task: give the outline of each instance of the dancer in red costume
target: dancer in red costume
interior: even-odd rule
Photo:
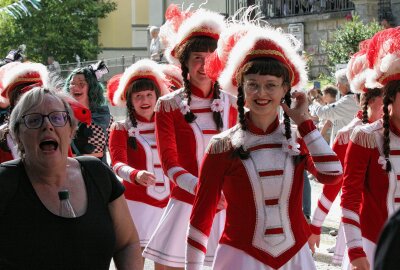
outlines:
[[[343,166],[347,147],[349,143],[351,135],[355,127],[368,123],[373,123],[382,117],[382,108],[383,102],[381,88],[369,89],[365,88],[366,72],[368,65],[366,56],[369,40],[365,40],[360,45],[360,51],[353,55],[347,66],[347,76],[353,93],[361,93],[361,103],[363,110],[358,112],[357,116],[345,127],[338,131],[332,148],[336,153],[340,159]],[[323,190],[314,213],[311,225],[312,235],[309,241],[312,247],[316,246],[319,247],[321,227],[332,205],[342,186],[343,180],[334,185],[324,185]],[[343,228],[341,223],[339,228],[339,232],[336,241],[335,251],[333,256],[332,263],[341,265],[345,248],[345,241]]]
[[[182,12],[177,6],[171,4],[166,13],[167,22],[161,28],[160,34],[161,40],[169,39],[166,54],[167,58],[170,62],[181,66],[184,83],[184,87],[160,98],[156,106],[156,132],[162,167],[165,173],[176,185],[172,192],[171,198],[156,230],[145,249],[143,256],[166,266],[183,268],[185,263],[185,247],[187,230],[190,214],[198,180],[199,167],[207,145],[212,136],[231,127],[236,123],[237,113],[235,107],[236,99],[220,89],[218,82],[209,78],[204,71],[204,59],[215,50],[220,32],[224,27],[224,18],[217,13],[201,9],[191,12],[187,10]],[[211,265],[213,261],[215,249],[222,232],[225,216],[225,211],[219,211],[214,223],[213,236],[209,246],[209,253],[206,259],[206,264]]]
[[[122,76],[117,75],[117,80],[111,80],[107,87],[109,95],[113,97],[113,104],[120,106],[126,106],[128,113],[128,119],[112,123],[109,145],[112,164],[113,169],[118,176],[124,179],[125,195],[132,218],[138,231],[141,248],[145,247],[157,226],[169,198],[171,188],[169,178],[163,174],[158,153],[155,135],[154,110],[157,99],[162,95],[169,93],[169,82],[158,64],[149,59],[142,59],[126,69]],[[158,264],[154,269],[163,269]]]
[[[224,233],[219,243],[213,269],[250,269],[254,270],[277,269],[316,269],[307,242],[310,230],[302,211],[303,172],[305,168],[312,173],[323,183],[335,183],[341,176],[342,169],[339,160],[308,117],[306,97],[304,93],[290,90],[302,88],[306,80],[305,61],[299,57],[292,43],[293,39],[279,31],[265,26],[261,27],[252,26],[238,41],[225,41],[229,45],[224,48],[224,42],[220,40],[216,52],[230,51],[225,63],[220,64],[225,67],[219,79],[222,86],[238,96],[239,124],[227,131],[213,137],[209,145],[201,167],[199,186],[192,212],[187,242],[187,269],[202,269],[212,222],[222,193],[226,196],[227,214]],[[279,122],[278,118],[280,106],[285,110],[283,123]],[[298,128],[291,127],[290,118],[297,124]],[[292,97],[296,104],[290,109]],[[219,60],[227,58],[218,56]]]
[[[378,32],[370,41],[367,52],[368,66],[366,88],[383,87],[383,118],[369,125],[357,127],[352,133],[345,157],[345,167],[342,190],[342,220],[344,227],[348,252],[345,256],[342,266],[343,269],[355,269],[368,270],[373,268],[373,256],[377,241],[384,224],[389,217],[400,205],[400,189],[398,172],[400,168],[399,150],[400,146],[400,83],[399,79],[400,71],[400,29],[394,28]]]

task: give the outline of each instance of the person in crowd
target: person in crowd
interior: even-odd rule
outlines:
[[[113,119],[111,115],[104,96],[104,85],[98,80],[109,71],[103,61],[100,61],[93,65],[89,65],[88,67],[78,68],[72,71],[65,81],[64,91],[68,92],[75,99],[84,106],[90,110],[92,118],[92,122],[88,125],[82,122],[78,124],[78,129],[76,135],[71,144],[73,153],[77,156],[86,155],[91,155],[97,157],[107,164],[106,153],[109,135],[109,129],[113,121]]]
[[[359,269],[363,270],[372,269],[374,264],[373,256],[380,232],[387,220],[400,206],[400,192],[397,173],[400,169],[398,154],[400,147],[400,142],[398,138],[400,134],[400,85],[399,76],[400,30],[395,28],[390,28],[379,32],[374,35],[369,43],[367,52],[368,68],[366,78],[366,86],[370,89],[383,87],[383,117],[372,124],[356,127],[352,134],[346,151],[341,201],[342,213],[347,250],[342,265],[343,269]]]
[[[159,35],[160,31],[160,28],[156,26],[151,26],[149,30],[151,38],[150,47],[149,46],[150,59],[154,61],[159,62],[163,60],[164,52],[164,48],[161,42],[160,41]]]
[[[185,262],[185,248],[187,229],[198,178],[199,167],[207,145],[212,136],[236,124],[237,111],[234,105],[235,99],[220,89],[218,82],[210,79],[204,71],[204,60],[215,50],[219,35],[224,26],[224,17],[216,13],[201,8],[192,12],[187,10],[182,12],[176,5],[170,5],[166,12],[167,23],[161,28],[166,30],[166,25],[171,25],[175,22],[182,22],[173,29],[177,29],[176,38],[165,51],[170,62],[181,66],[184,87],[160,98],[157,102],[155,111],[156,131],[156,136],[161,162],[164,172],[176,185],[173,190],[170,199],[159,224],[144,251],[143,256],[164,265],[169,269],[176,268],[183,269]],[[213,236],[206,261],[206,265],[212,265],[215,249],[223,228],[225,217],[225,211],[219,211],[214,223]]]
[[[322,89],[322,95],[321,99],[325,105],[332,104],[336,102],[336,98],[338,93],[338,89],[335,86],[329,85]],[[318,129],[319,128],[320,131],[322,136],[329,142],[330,142],[331,135],[332,129],[332,123],[330,120],[320,121]]]
[[[109,145],[112,167],[115,173],[122,178],[125,189],[125,195],[130,213],[138,231],[140,243],[143,250],[157,226],[168,201],[171,189],[171,185],[169,180],[162,170],[155,136],[154,109],[157,99],[162,95],[169,93],[169,82],[158,64],[146,58],[135,63],[127,69],[120,78],[118,84],[107,85],[108,91],[113,91],[113,103],[119,106],[126,106],[128,115],[127,119],[112,123]],[[164,268],[156,264],[155,270]]]
[[[26,62],[22,63],[18,62],[12,62],[6,65],[5,65],[0,68],[1,75],[0,80],[0,94],[3,99],[7,101],[10,105],[8,109],[11,113],[22,95],[37,86],[44,85],[46,86],[49,80],[48,72],[45,66],[39,63],[32,63]],[[17,145],[10,133],[9,124],[7,120],[0,128],[0,163],[6,161],[19,158],[19,155],[17,149]]]
[[[108,269],[112,257],[118,269],[141,269],[139,241],[135,227],[131,219],[123,194],[124,188],[109,168],[97,159],[90,157],[76,159],[67,157],[69,146],[77,124],[69,105],[57,94],[47,88],[37,87],[22,96],[21,100],[15,107],[10,118],[10,130],[17,143],[21,158],[3,163],[0,167],[0,269]],[[68,190],[70,203],[75,216],[61,216],[59,194],[60,190]]]
[[[49,72],[58,74],[59,76],[61,73],[61,67],[59,63],[54,59],[54,56],[48,56],[47,61],[48,65],[47,67]]]
[[[302,89],[306,79],[305,61],[297,54],[292,39],[278,30],[268,27],[253,27],[232,46],[226,64],[219,78],[222,86],[237,95],[237,102],[239,114],[239,123],[227,131],[214,136],[209,145],[201,166],[198,189],[192,211],[187,239],[186,269],[202,269],[212,222],[222,194],[225,196],[227,214],[224,232],[219,242],[213,269],[250,269],[254,270],[277,269],[316,269],[307,241],[310,234],[310,230],[302,211],[303,172],[305,168],[313,173],[323,183],[334,183],[339,180],[342,170],[339,160],[322,137],[307,114],[308,104],[305,94],[291,89]],[[285,113],[283,122],[279,123],[279,110],[281,106]],[[291,119],[298,125],[298,129],[291,126]],[[291,99],[296,100],[296,105],[291,109]],[[218,45],[217,52],[225,50]]]
[[[346,75],[346,69],[342,69],[335,72],[336,81],[336,85],[339,91],[342,96],[339,100],[331,104],[324,105],[322,98],[315,93],[311,93],[313,102],[312,106],[312,110],[315,114],[321,120],[330,120],[332,123],[332,129],[330,139],[330,145],[332,146],[338,130],[342,128],[349,123],[354,117],[359,109],[356,99],[354,95],[351,91]]]

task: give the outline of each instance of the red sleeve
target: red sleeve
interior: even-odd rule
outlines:
[[[329,146],[325,140],[316,128],[311,120],[307,120],[297,127],[300,134],[303,138],[303,140],[299,140],[302,152],[306,154],[306,169],[315,176],[318,181],[325,184],[334,184],[341,180],[342,172],[342,167],[336,154]]]
[[[360,216],[365,177],[369,162],[370,163],[371,149],[365,148],[351,141],[350,141],[345,158],[345,168],[343,180],[341,203],[342,209],[342,223],[343,221],[347,245],[349,250],[349,257],[351,261],[360,257],[366,257],[365,253],[363,250],[362,239],[362,235],[360,223]]]
[[[195,265],[202,264],[206,251],[207,243],[214,217],[216,212],[216,208],[221,196],[221,192],[223,184],[224,176],[232,160],[229,158],[229,153],[222,153],[220,154],[206,154],[203,160],[200,173],[199,186],[194,203],[191,215],[187,243],[188,247],[186,257],[188,265]]]
[[[127,131],[124,129],[117,129],[114,125],[111,129],[109,141],[109,148],[111,160],[111,165],[117,175],[126,180],[134,179],[139,171],[133,168],[128,164],[127,151],[128,147],[127,143],[128,139]],[[130,181],[128,182],[136,183],[136,181]],[[129,171],[129,175],[127,172],[127,169]],[[129,179],[126,178],[129,177]]]

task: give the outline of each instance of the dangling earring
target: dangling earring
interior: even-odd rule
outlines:
[[[280,102],[282,104],[286,103],[285,102],[285,98],[283,97]]]

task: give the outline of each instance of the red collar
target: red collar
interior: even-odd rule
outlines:
[[[153,123],[154,121],[154,114],[155,116],[154,112],[150,120],[148,120],[145,118],[137,114],[135,114],[136,119],[141,122],[148,123]]]
[[[213,94],[213,90],[212,88],[208,95],[209,96],[205,96],[203,91],[199,88],[192,84],[190,84],[190,87],[191,93],[201,98],[204,98],[211,99]],[[213,83],[212,84],[213,86]]]
[[[276,117],[274,121],[270,124],[265,132],[261,129],[255,126],[253,122],[251,120],[248,113],[246,113],[246,122],[248,123],[248,127],[249,131],[255,134],[260,135],[266,135],[271,133],[276,130],[276,129],[279,125],[279,121],[278,116]]]

